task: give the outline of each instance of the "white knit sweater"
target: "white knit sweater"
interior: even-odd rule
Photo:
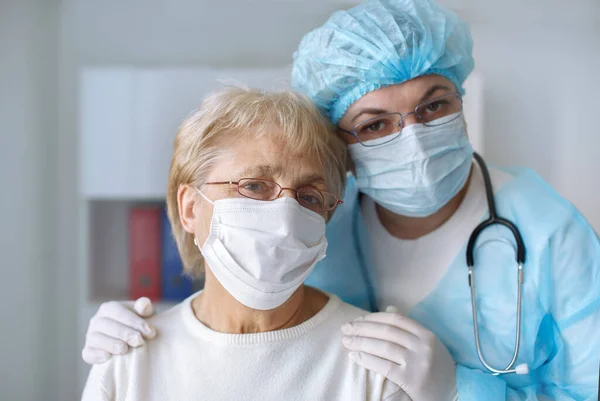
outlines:
[[[391,401],[410,400],[399,387],[377,374],[368,371],[352,363],[341,343],[341,325],[367,313],[345,303],[333,294],[320,312],[301,325],[287,329],[255,334],[230,334],[215,332],[199,322],[192,311],[191,302],[196,294],[175,307],[151,319],[150,323],[158,329],[159,337],[125,355],[113,357],[110,361],[93,367],[84,390],[82,401],[126,400],[131,401],[178,400],[209,400],[222,401],[233,400],[280,401],[321,400],[325,401],[380,400]]]

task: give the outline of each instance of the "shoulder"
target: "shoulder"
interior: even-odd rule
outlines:
[[[107,362],[92,366],[85,388],[83,400],[109,400],[122,399],[129,391],[130,387],[137,385],[151,375],[151,370],[155,363],[151,364],[150,359],[156,362],[169,353],[169,348],[177,344],[176,340],[186,332],[181,314],[182,309],[185,305],[185,301],[164,312],[158,314],[148,319],[149,323],[156,327],[158,333],[157,337],[123,355],[114,356]],[[106,396],[103,399],[100,395]]]
[[[597,275],[600,270],[600,240],[591,226],[584,217],[571,203],[561,196],[533,171],[524,169],[509,169],[514,178],[500,189],[496,195],[499,214],[513,221],[520,231],[526,246],[526,270],[531,268],[542,299],[550,308],[559,326],[564,328],[581,318],[583,311],[597,310],[600,306],[600,280]]]
[[[368,386],[371,390],[376,395],[376,399],[380,399],[386,401],[410,401],[410,398],[400,387],[383,376],[373,371],[366,370],[367,381],[369,384]],[[354,320],[371,313],[346,303],[342,303],[336,316],[338,329],[339,338],[343,336],[339,329],[343,324]]]
[[[114,399],[114,387],[115,387],[113,378],[114,364],[113,357],[112,359],[102,364],[93,365],[88,376],[82,395],[82,401],[106,401]]]
[[[530,169],[518,168],[502,168],[498,170],[511,175],[511,179],[496,192],[495,197],[498,209],[502,214],[512,218],[517,224],[521,223],[519,229],[531,228],[537,231],[538,235],[544,233],[549,236],[565,227],[574,223],[582,227],[589,226],[587,222],[575,207],[567,200],[559,194],[534,171]]]
[[[310,336],[314,338],[318,338],[318,347],[333,347],[332,350],[337,350],[342,351],[341,342],[342,335],[341,328],[343,325],[369,313],[362,309],[358,308],[343,301],[336,295],[331,293],[325,293],[329,296],[329,301],[321,311],[312,319],[319,324],[315,324]]]
[[[154,326],[162,334],[169,334],[174,332],[178,332],[184,327],[184,320],[182,316],[186,308],[191,306],[190,305],[191,300],[197,295],[195,294],[187,299],[160,313],[157,314],[148,319],[148,323]]]
[[[189,345],[193,340],[193,329],[190,321],[195,319],[191,310],[191,300],[197,295],[195,294],[187,299],[167,310],[155,315],[148,320],[149,324],[156,328],[157,332],[157,336],[153,340],[144,342],[145,344],[132,350],[132,352],[128,353],[131,359],[122,362],[132,365],[143,365],[150,361],[150,358],[153,362],[167,361],[174,355],[180,352],[182,347]]]
[[[341,302],[337,313],[337,317],[342,320],[353,319],[363,316],[369,313],[369,312],[365,310],[345,302]]]
[[[369,313],[367,310],[361,309],[343,301],[336,295],[332,294],[327,294],[330,298],[330,302],[334,304],[335,307],[330,314],[327,320],[327,325],[338,325],[340,326],[357,318],[365,315]]]
[[[569,258],[573,261],[577,259],[576,255],[584,253],[587,260],[594,259],[597,266],[600,254],[593,254],[598,248],[599,239],[591,226],[580,212],[567,200],[560,195],[538,175],[533,170],[513,168],[505,170],[514,177],[499,189],[495,195],[498,211],[501,216],[510,220],[516,225],[521,232],[527,248],[541,257],[544,250],[549,252],[545,263],[541,260],[536,261],[541,264],[549,265],[564,264],[573,266],[573,262],[561,263],[562,259]],[[530,251],[529,255],[534,256]]]
[[[369,312],[344,302],[334,295],[329,294],[331,303],[335,306],[328,315],[325,321],[313,335],[320,340],[313,345],[319,349],[319,366],[324,369],[332,368],[327,361],[336,360],[336,380],[340,386],[346,386],[357,391],[365,391],[367,399],[387,401],[409,401],[410,399],[402,389],[394,383],[377,373],[364,368],[351,361],[347,355],[349,351],[342,346],[342,337],[341,326],[358,318],[369,314]]]
[[[499,168],[498,172],[510,175],[511,179],[506,183],[497,191],[496,195],[503,204],[520,202],[526,210],[538,210],[537,214],[547,212],[550,210],[557,211],[562,213],[571,214],[577,211],[575,207],[555,190],[542,178],[533,170],[524,168],[516,168]]]
[[[119,400],[127,393],[130,379],[129,373],[135,350],[124,355],[114,356],[109,360],[101,364],[93,365],[88,376],[82,397],[82,401]]]

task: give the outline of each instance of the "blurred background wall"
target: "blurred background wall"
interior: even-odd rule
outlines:
[[[329,0],[228,0],[214,1],[202,0],[0,0],[0,283],[0,400],[76,400],[81,395],[77,377],[82,367],[76,323],[78,258],[74,249],[78,244],[77,183],[78,71],[85,65],[179,66],[269,66],[289,63],[301,35],[322,23],[333,10],[354,5],[355,1]],[[600,136],[598,128],[600,81],[600,2],[596,0],[575,0],[567,4],[555,0],[505,1],[471,0],[444,0],[472,23],[477,69],[485,78],[485,152],[490,162],[532,167],[578,207],[600,231]]]

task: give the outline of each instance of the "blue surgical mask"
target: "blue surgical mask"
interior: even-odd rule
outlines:
[[[445,124],[431,127],[420,124],[414,124],[404,127],[399,138],[384,144],[386,138],[375,139],[367,142],[369,148],[358,143],[349,145],[349,151],[356,167],[356,176],[359,189],[383,207],[397,214],[412,217],[427,217],[438,211],[452,199],[464,186],[468,178],[472,161],[473,149],[467,137],[464,118],[460,117]],[[457,116],[453,115],[444,118],[450,120]]]

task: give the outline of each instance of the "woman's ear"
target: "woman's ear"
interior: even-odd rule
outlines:
[[[194,210],[194,206],[198,199],[196,190],[188,185],[182,185],[178,188],[177,199],[179,216],[182,226],[186,232],[194,234],[196,221],[197,217]]]

